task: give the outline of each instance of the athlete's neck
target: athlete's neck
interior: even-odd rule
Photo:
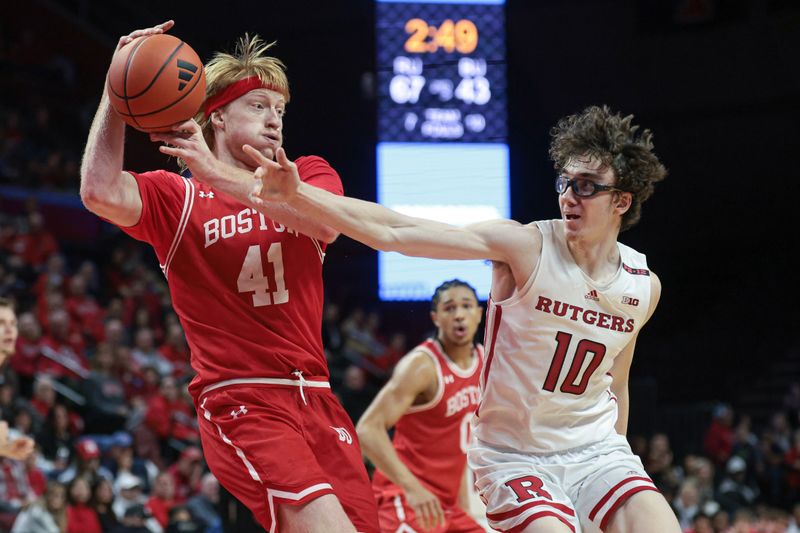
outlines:
[[[463,369],[469,368],[472,364],[472,360],[474,347],[472,343],[460,345],[453,343],[449,343],[440,335],[437,339],[447,357]]]
[[[619,267],[620,256],[616,238],[618,234],[614,233],[597,242],[593,242],[583,239],[567,239],[567,246],[575,262],[581,270],[593,280],[602,283],[615,275]]]

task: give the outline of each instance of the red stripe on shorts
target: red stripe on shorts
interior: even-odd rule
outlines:
[[[638,492],[647,491],[654,491],[658,492],[658,489],[654,486],[639,486],[641,487],[636,487],[624,493],[613,505],[602,520],[600,526],[600,528],[604,531],[608,523],[618,509],[625,501]]]
[[[633,477],[627,478],[623,480],[609,490],[606,494],[598,503],[592,510],[589,515],[589,520],[594,520],[595,516],[603,506],[612,496],[615,491],[619,488],[626,484],[636,481],[643,481],[648,482],[651,484],[653,483],[651,479],[647,477],[643,477]]]
[[[487,518],[494,521],[501,521],[518,515],[533,507],[540,506],[545,506],[552,507],[561,511],[570,516],[575,516],[574,510],[565,505],[554,502],[543,500],[536,500],[525,503],[526,504],[506,512],[494,513],[487,513]]]
[[[507,533],[517,533],[523,531],[527,525],[534,521],[534,520],[548,516],[554,517],[566,524],[573,533],[575,532],[575,528],[568,520],[554,512],[550,511],[544,511],[533,514],[521,523],[511,529],[503,530]]]

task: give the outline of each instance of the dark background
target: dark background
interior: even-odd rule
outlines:
[[[656,149],[670,173],[644,208],[641,224],[621,236],[621,240],[648,255],[649,264],[662,280],[663,294],[659,309],[639,339],[632,381],[633,401],[670,406],[726,400],[755,410],[784,393],[786,381],[800,377],[800,344],[797,339],[798,299],[794,274],[800,180],[797,124],[800,117],[800,6],[790,0],[512,0],[507,3],[509,103],[513,218],[523,222],[558,216],[551,162],[547,159],[548,132],[558,118],[598,103],[636,116],[635,122],[655,132]],[[285,125],[286,147],[291,157],[312,153],[326,157],[342,176],[347,195],[375,199],[375,102],[369,87],[374,71],[374,4],[370,1],[219,2],[158,1],[50,2],[31,0],[4,7],[2,32],[30,37],[30,55],[49,61],[54,51],[72,57],[77,69],[77,92],[86,97],[85,120],[89,120],[99,98],[107,65],[119,35],[172,18],[177,22],[171,33],[189,42],[205,61],[218,49],[231,49],[237,37],[250,30],[279,43],[273,52],[287,64],[292,94]],[[429,327],[426,304],[379,304],[376,300],[376,256],[372,251],[343,237],[330,250],[326,263],[326,288],[334,299],[379,307],[390,327],[421,335]],[[168,165],[141,133],[129,133],[126,167],[139,171]],[[81,147],[85,137],[73,140]]]

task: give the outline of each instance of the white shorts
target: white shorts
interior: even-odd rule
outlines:
[[[475,483],[482,500],[486,503],[488,523],[498,531],[521,531],[530,523],[539,518],[551,516],[560,520],[576,533],[603,531],[616,510],[633,494],[646,490],[657,490],[638,457],[632,453],[625,437],[614,433],[601,442],[560,453],[542,455],[522,453],[495,448],[476,439],[468,453],[469,465],[475,476]]]

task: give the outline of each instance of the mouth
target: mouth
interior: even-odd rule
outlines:
[[[567,213],[567,214],[564,215],[564,219],[567,221],[572,221],[579,220],[581,217],[579,215]]]
[[[267,133],[261,136],[263,136],[263,137],[269,141],[270,141],[276,145],[280,143],[280,137],[278,134],[272,133]]]
[[[464,326],[456,326],[454,329],[454,333],[458,336],[463,336],[467,334],[467,328]]]

